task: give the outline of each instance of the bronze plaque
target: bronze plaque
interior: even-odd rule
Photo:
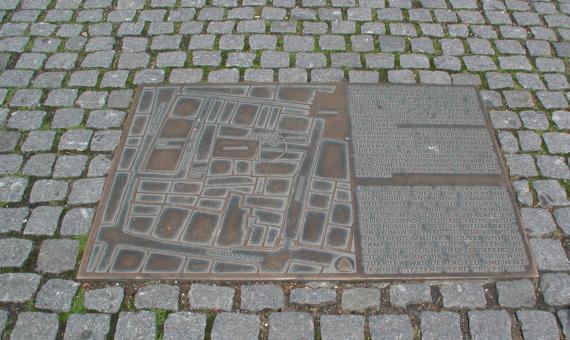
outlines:
[[[201,85],[180,86],[152,86],[139,88],[106,184],[79,273],[79,278],[110,279],[159,278],[217,280],[361,280],[395,278],[533,277],[537,274],[520,220],[519,212],[490,123],[474,87],[328,84],[261,84]]]

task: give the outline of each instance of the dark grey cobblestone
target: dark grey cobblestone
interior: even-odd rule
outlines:
[[[42,286],[39,291],[36,298],[36,308],[47,309],[58,312],[66,312],[70,310],[73,298],[76,292],[79,287],[79,283],[69,280],[55,279],[51,279]]]
[[[189,302],[191,307],[195,309],[209,309],[230,311],[232,307],[234,294],[234,289],[227,287],[215,286],[199,284],[193,284],[190,289],[189,294]]]
[[[186,312],[170,313],[164,324],[164,330],[163,337],[165,340],[186,339],[194,339],[198,340],[204,338],[206,325],[207,316],[204,314]]]
[[[64,339],[77,339],[86,338],[101,339],[105,338],[110,331],[111,316],[107,314],[73,314],[68,317],[64,335]]]
[[[373,339],[383,340],[394,339],[413,339],[413,334],[412,325],[408,316],[406,315],[385,314],[381,315],[370,316],[368,319],[368,325],[370,330],[370,334]]]
[[[164,310],[178,311],[179,299],[179,295],[180,291],[179,287],[163,284],[147,285],[138,290],[135,296],[135,307],[139,309],[151,308],[166,309]]]
[[[243,285],[240,290],[241,304],[241,309],[253,311],[260,311],[266,309],[279,309],[284,307],[284,300],[283,293],[280,287],[275,285]]]
[[[90,290],[85,292],[84,299],[84,303],[86,308],[103,313],[114,313],[118,312],[123,301],[124,295],[124,290],[120,287],[111,287],[107,288],[103,288]]]
[[[470,311],[468,314],[470,334],[475,339],[507,339],[511,338],[511,319],[509,315],[506,311]]]
[[[453,309],[454,308],[470,308],[468,309],[484,308],[487,303],[482,285],[474,282],[466,282],[458,284],[445,286],[440,286],[440,292],[443,298],[443,303],[444,307]]]
[[[13,238],[5,238],[0,240],[0,268],[13,267],[18,267],[22,266],[27,259],[33,247],[33,242],[29,240]]]
[[[459,314],[451,312],[433,312],[427,311],[421,313],[421,327],[422,339],[428,340],[447,339],[457,339],[462,338],[460,326],[460,318]]]
[[[323,339],[339,340],[346,339],[364,339],[364,322],[365,320],[363,316],[355,315],[323,315],[320,317],[321,335]]]
[[[25,340],[36,339],[38,340],[43,339],[56,339],[59,326],[58,317],[56,313],[30,312],[23,312],[18,315],[16,323],[11,335],[11,339]]]
[[[254,315],[224,312],[217,315],[213,326],[211,335],[212,339],[225,340],[225,339],[246,340],[259,338],[259,325],[260,323],[258,315]]]
[[[139,339],[150,340],[155,339],[156,330],[155,315],[153,312],[145,311],[140,311],[136,312],[120,312],[115,332],[115,338],[132,340]]]
[[[319,288],[315,289],[311,288],[296,288],[291,291],[290,300],[291,303],[301,304],[316,305],[322,305],[331,304],[336,301],[336,293],[333,289]]]
[[[4,274],[0,274],[0,302],[13,302],[18,303],[25,302],[31,299],[33,294],[35,293],[40,283],[41,275],[30,273],[6,273]]]
[[[415,284],[404,284],[392,285],[390,288],[390,300],[391,304],[397,307],[403,308],[409,305],[421,304],[426,303],[431,303],[432,301],[431,293],[429,285],[420,283]]]

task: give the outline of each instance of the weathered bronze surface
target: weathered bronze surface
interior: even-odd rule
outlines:
[[[526,277],[537,276],[517,207],[489,120],[481,105],[475,87],[326,84],[237,84],[140,87],[131,111],[96,216],[78,278],[109,279],[166,278],[242,280],[326,279],[351,281],[385,278]]]

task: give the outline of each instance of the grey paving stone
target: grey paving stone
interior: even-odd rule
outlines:
[[[100,109],[105,105],[107,96],[107,92],[103,91],[87,91],[82,93],[76,101],[76,104],[82,108],[95,109]]]
[[[485,76],[490,89],[499,89],[510,88],[514,87],[513,76],[508,73],[490,72],[486,72]]]
[[[421,283],[416,284],[398,284],[390,286],[390,301],[392,305],[399,308],[403,308],[409,305],[428,303],[432,303],[431,292],[429,285]]]
[[[99,71],[93,70],[87,70],[85,71],[77,71],[72,73],[70,78],[68,82],[68,86],[75,87],[92,87],[96,86],[98,79],[99,75]]]
[[[514,176],[529,177],[537,176],[538,174],[534,161],[534,159],[531,155],[525,154],[510,154],[505,156],[510,171],[510,175]]]
[[[570,152],[570,134],[565,133],[551,132],[546,132],[543,136],[545,142],[547,146],[549,152],[554,154],[561,153],[566,153]]]
[[[7,126],[10,128],[22,130],[31,130],[39,128],[41,126],[46,113],[45,111],[14,111],[8,120]]]
[[[537,155],[537,164],[539,168],[541,173],[544,177],[548,177],[564,179],[570,179],[570,170],[568,166],[563,157],[551,156],[545,156]]]
[[[22,89],[17,91],[13,96],[10,102],[10,107],[35,107],[39,105],[42,94],[42,90],[37,89]]]
[[[110,168],[111,162],[111,157],[107,155],[96,155],[91,161],[89,165],[88,177],[97,177],[106,176]]]
[[[0,174],[13,174],[18,172],[21,167],[22,162],[23,158],[21,155],[15,154],[3,154],[5,155],[0,155]]]
[[[70,314],[67,320],[64,336],[64,340],[81,339],[105,339],[110,331],[110,327],[111,315],[105,314]]]
[[[59,217],[63,209],[62,207],[54,206],[38,206],[32,210],[32,214],[27,222],[24,232],[25,235],[53,235],[57,229]]]
[[[521,127],[521,123],[519,118],[515,112],[509,111],[490,111],[490,117],[494,127],[497,129],[517,129]]]
[[[325,55],[321,53],[297,53],[295,59],[295,66],[303,68],[316,68],[325,67],[327,63]]]
[[[391,83],[412,84],[416,82],[414,73],[410,70],[389,70],[388,73],[388,81]]]
[[[525,339],[542,339],[546,340],[551,339],[560,339],[560,334],[557,323],[556,318],[552,313],[544,311],[517,311],[516,315],[521,325],[522,332]]]
[[[443,304],[445,308],[467,308],[469,309],[484,308],[487,303],[482,285],[475,282],[464,282],[458,284],[443,286],[440,287],[440,292],[443,298]]]
[[[540,101],[543,106],[547,109],[564,109],[568,107],[568,103],[565,96],[562,92],[546,91],[540,91],[535,94]]]
[[[370,68],[377,68],[388,69],[393,68],[395,63],[393,54],[385,53],[372,53],[364,55],[366,66]]]
[[[205,335],[207,316],[204,314],[185,312],[179,312],[175,313],[170,313],[164,324],[163,340],[169,340],[184,339],[199,340],[203,339]]]
[[[5,70],[0,76],[0,87],[27,87],[33,75],[33,71],[27,70]]]
[[[13,177],[9,176],[0,178],[0,201],[7,202],[17,202],[21,200],[28,183],[28,179],[17,177]]]
[[[341,303],[343,309],[349,311],[363,311],[369,308],[380,308],[380,290],[375,288],[351,288],[343,290],[342,294]]]
[[[76,98],[77,98],[77,89],[55,89],[50,91],[47,98],[44,103],[47,106],[62,107],[73,106]]]
[[[333,69],[328,68],[324,69],[315,69],[311,71],[311,82],[327,82],[344,81],[344,72],[340,69]]]
[[[20,138],[20,133],[11,131],[0,131],[0,151],[2,152],[6,152],[13,151],[18,143],[18,142]]]
[[[510,132],[506,131],[498,131],[498,136],[500,145],[502,150],[506,153],[515,153],[519,151],[519,146],[517,138]]]
[[[55,135],[55,131],[47,130],[48,131],[40,130],[36,130],[30,132],[21,147],[21,151],[26,152],[48,151],[51,149]]]
[[[301,82],[306,82],[307,80],[307,73],[305,69],[295,68],[281,68],[283,69],[279,69],[278,76],[278,81],[281,82],[292,82],[296,83]]]
[[[147,311],[140,311],[136,312],[120,312],[114,337],[117,339],[132,340],[154,340],[157,330],[156,331],[155,315],[153,312]]]
[[[421,313],[421,327],[422,339],[428,340],[461,339],[462,337],[460,325],[460,318],[459,314],[451,312],[436,312],[426,311]]]
[[[241,309],[253,311],[260,311],[266,309],[279,309],[284,307],[284,300],[283,293],[280,287],[275,285],[241,285]]]
[[[465,56],[463,60],[468,70],[473,72],[490,71],[496,69],[496,65],[490,57],[484,56]]]
[[[55,161],[55,154],[35,154],[30,157],[24,166],[23,173],[30,176],[45,177],[50,176],[52,171],[52,167]]]
[[[123,289],[119,285],[114,287],[102,288],[89,290],[85,291],[84,296],[84,304],[86,308],[97,311],[103,313],[114,313],[118,312],[121,306],[124,297],[124,293]]]
[[[294,312],[276,312],[269,315],[269,339],[274,340],[297,339],[314,339],[314,327],[312,315],[308,313]]]
[[[110,108],[116,108],[125,109],[129,107],[130,103],[133,98],[133,90],[115,90],[111,91],[107,101],[107,106]]]
[[[523,111],[519,113],[519,114],[524,126],[529,129],[542,130],[547,130],[549,126],[548,120],[544,112],[534,111]]]
[[[18,232],[22,229],[22,225],[26,222],[30,210],[26,207],[22,207],[20,208],[0,208],[0,233],[14,232]]]
[[[470,311],[468,314],[470,332],[473,339],[504,339],[511,338],[511,320],[509,314],[505,311]]]
[[[39,180],[35,182],[32,188],[30,196],[30,203],[50,202],[63,200],[66,196],[68,188],[67,182],[63,181],[50,180],[46,179],[47,180]]]
[[[189,294],[189,299],[190,307],[194,309],[209,309],[229,311],[232,307],[234,294],[234,289],[227,287],[198,284],[193,284],[190,289]]]
[[[509,90],[503,92],[507,105],[511,108],[523,108],[534,107],[533,97],[529,91],[521,90]]]
[[[40,283],[41,277],[40,275],[31,273],[7,273],[3,274],[0,274],[0,301],[4,302],[21,303],[31,299],[33,295],[36,291]]]
[[[208,75],[208,82],[217,83],[229,82],[234,83],[239,81],[239,71],[236,69],[220,69],[222,70],[217,70],[209,72]]]
[[[521,214],[525,228],[531,237],[540,237],[548,235],[554,232],[556,228],[556,225],[553,218],[551,213],[547,209],[533,208],[521,208]]]
[[[58,315],[54,313],[26,312],[21,312],[18,316],[15,326],[11,334],[11,339],[16,340],[43,340],[56,339],[59,327]]]
[[[70,280],[54,279],[49,279],[40,289],[37,295],[35,304],[36,308],[47,309],[58,312],[66,312],[70,310],[74,296],[79,287],[79,283]]]
[[[394,339],[405,340],[413,340],[413,335],[412,326],[409,318],[407,315],[385,314],[381,314],[368,317],[368,322],[371,338],[375,340],[390,340]]]
[[[531,239],[530,243],[537,266],[539,270],[548,271],[546,270],[555,271],[566,271],[570,270],[570,264],[563,248],[559,240],[539,239]]]
[[[171,71],[169,79],[170,83],[195,83],[201,81],[203,74],[203,70],[199,69],[175,69]]]
[[[546,273],[541,276],[540,287],[543,293],[544,299],[547,304],[554,306],[562,306],[570,304],[570,276],[565,273]]]
[[[244,81],[249,82],[272,82],[274,79],[274,74],[273,70],[267,69],[247,69],[244,74]]]
[[[33,247],[33,242],[29,240],[20,239],[14,238],[4,238],[0,240],[0,268],[13,267],[18,267],[22,266],[24,262],[28,259],[30,253]]]
[[[54,178],[78,177],[82,174],[88,160],[88,157],[84,155],[64,155],[58,157],[55,166],[53,174]]]
[[[520,143],[521,149],[524,151],[542,151],[542,141],[541,136],[533,131],[519,131],[518,136]]]
[[[245,314],[231,313],[224,312],[216,315],[211,335],[212,340],[246,340],[258,338],[260,321],[258,316]]]
[[[113,152],[118,145],[122,131],[118,130],[102,130],[100,131],[96,131],[91,139],[90,148],[93,151]]]
[[[558,318],[562,326],[563,334],[567,339],[570,335],[570,310],[559,310],[557,313]]]
[[[295,288],[291,290],[290,297],[290,302],[296,304],[323,305],[332,304],[336,302],[336,293],[333,289],[319,288],[315,289],[309,288]]]
[[[330,55],[331,61],[331,67],[361,67],[361,62],[360,55],[356,53],[334,53]]]
[[[357,315],[321,315],[320,320],[321,336],[323,340],[360,339],[364,340],[364,317]]]
[[[65,236],[74,235],[84,235],[88,233],[90,228],[91,222],[94,216],[94,209],[90,208],[75,208],[68,211],[64,217],[61,224],[60,230],[60,234]]]
[[[81,179],[73,182],[71,190],[68,201],[69,204],[87,204],[94,203],[98,202],[101,196],[105,180],[104,178],[91,178],[87,179]]]
[[[501,307],[506,308],[512,308],[531,307],[535,305],[536,301],[536,296],[534,286],[530,280],[518,280],[514,281],[501,281],[496,283],[498,295],[498,302]]]
[[[155,284],[143,287],[138,290],[135,296],[135,307],[139,309],[151,308],[166,309],[164,310],[178,311],[178,303],[180,291],[180,287],[164,284]]]
[[[54,239],[52,240],[46,240],[42,242],[39,253],[37,263],[37,271],[45,273],[52,273],[56,274],[66,272],[74,269],[76,264],[76,260],[78,252],[79,242],[74,240],[58,239]]]
[[[559,182],[555,180],[538,180],[533,182],[533,186],[536,192],[539,202],[541,206],[563,206],[570,205],[570,202],[568,201],[565,189],[561,186]]]
[[[502,70],[520,70],[531,71],[532,67],[529,62],[527,58],[523,56],[499,56],[499,64]]]
[[[553,214],[559,227],[561,228],[565,235],[566,234],[570,234],[570,208],[560,208],[555,210]]]

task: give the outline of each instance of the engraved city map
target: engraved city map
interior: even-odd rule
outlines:
[[[169,278],[247,280],[320,279],[350,280],[382,278],[513,276],[532,276],[536,273],[510,185],[487,118],[473,87],[328,84],[259,84],[197,85],[179,86],[149,86],[140,88],[130,113],[97,212],[79,274],[79,278]]]

